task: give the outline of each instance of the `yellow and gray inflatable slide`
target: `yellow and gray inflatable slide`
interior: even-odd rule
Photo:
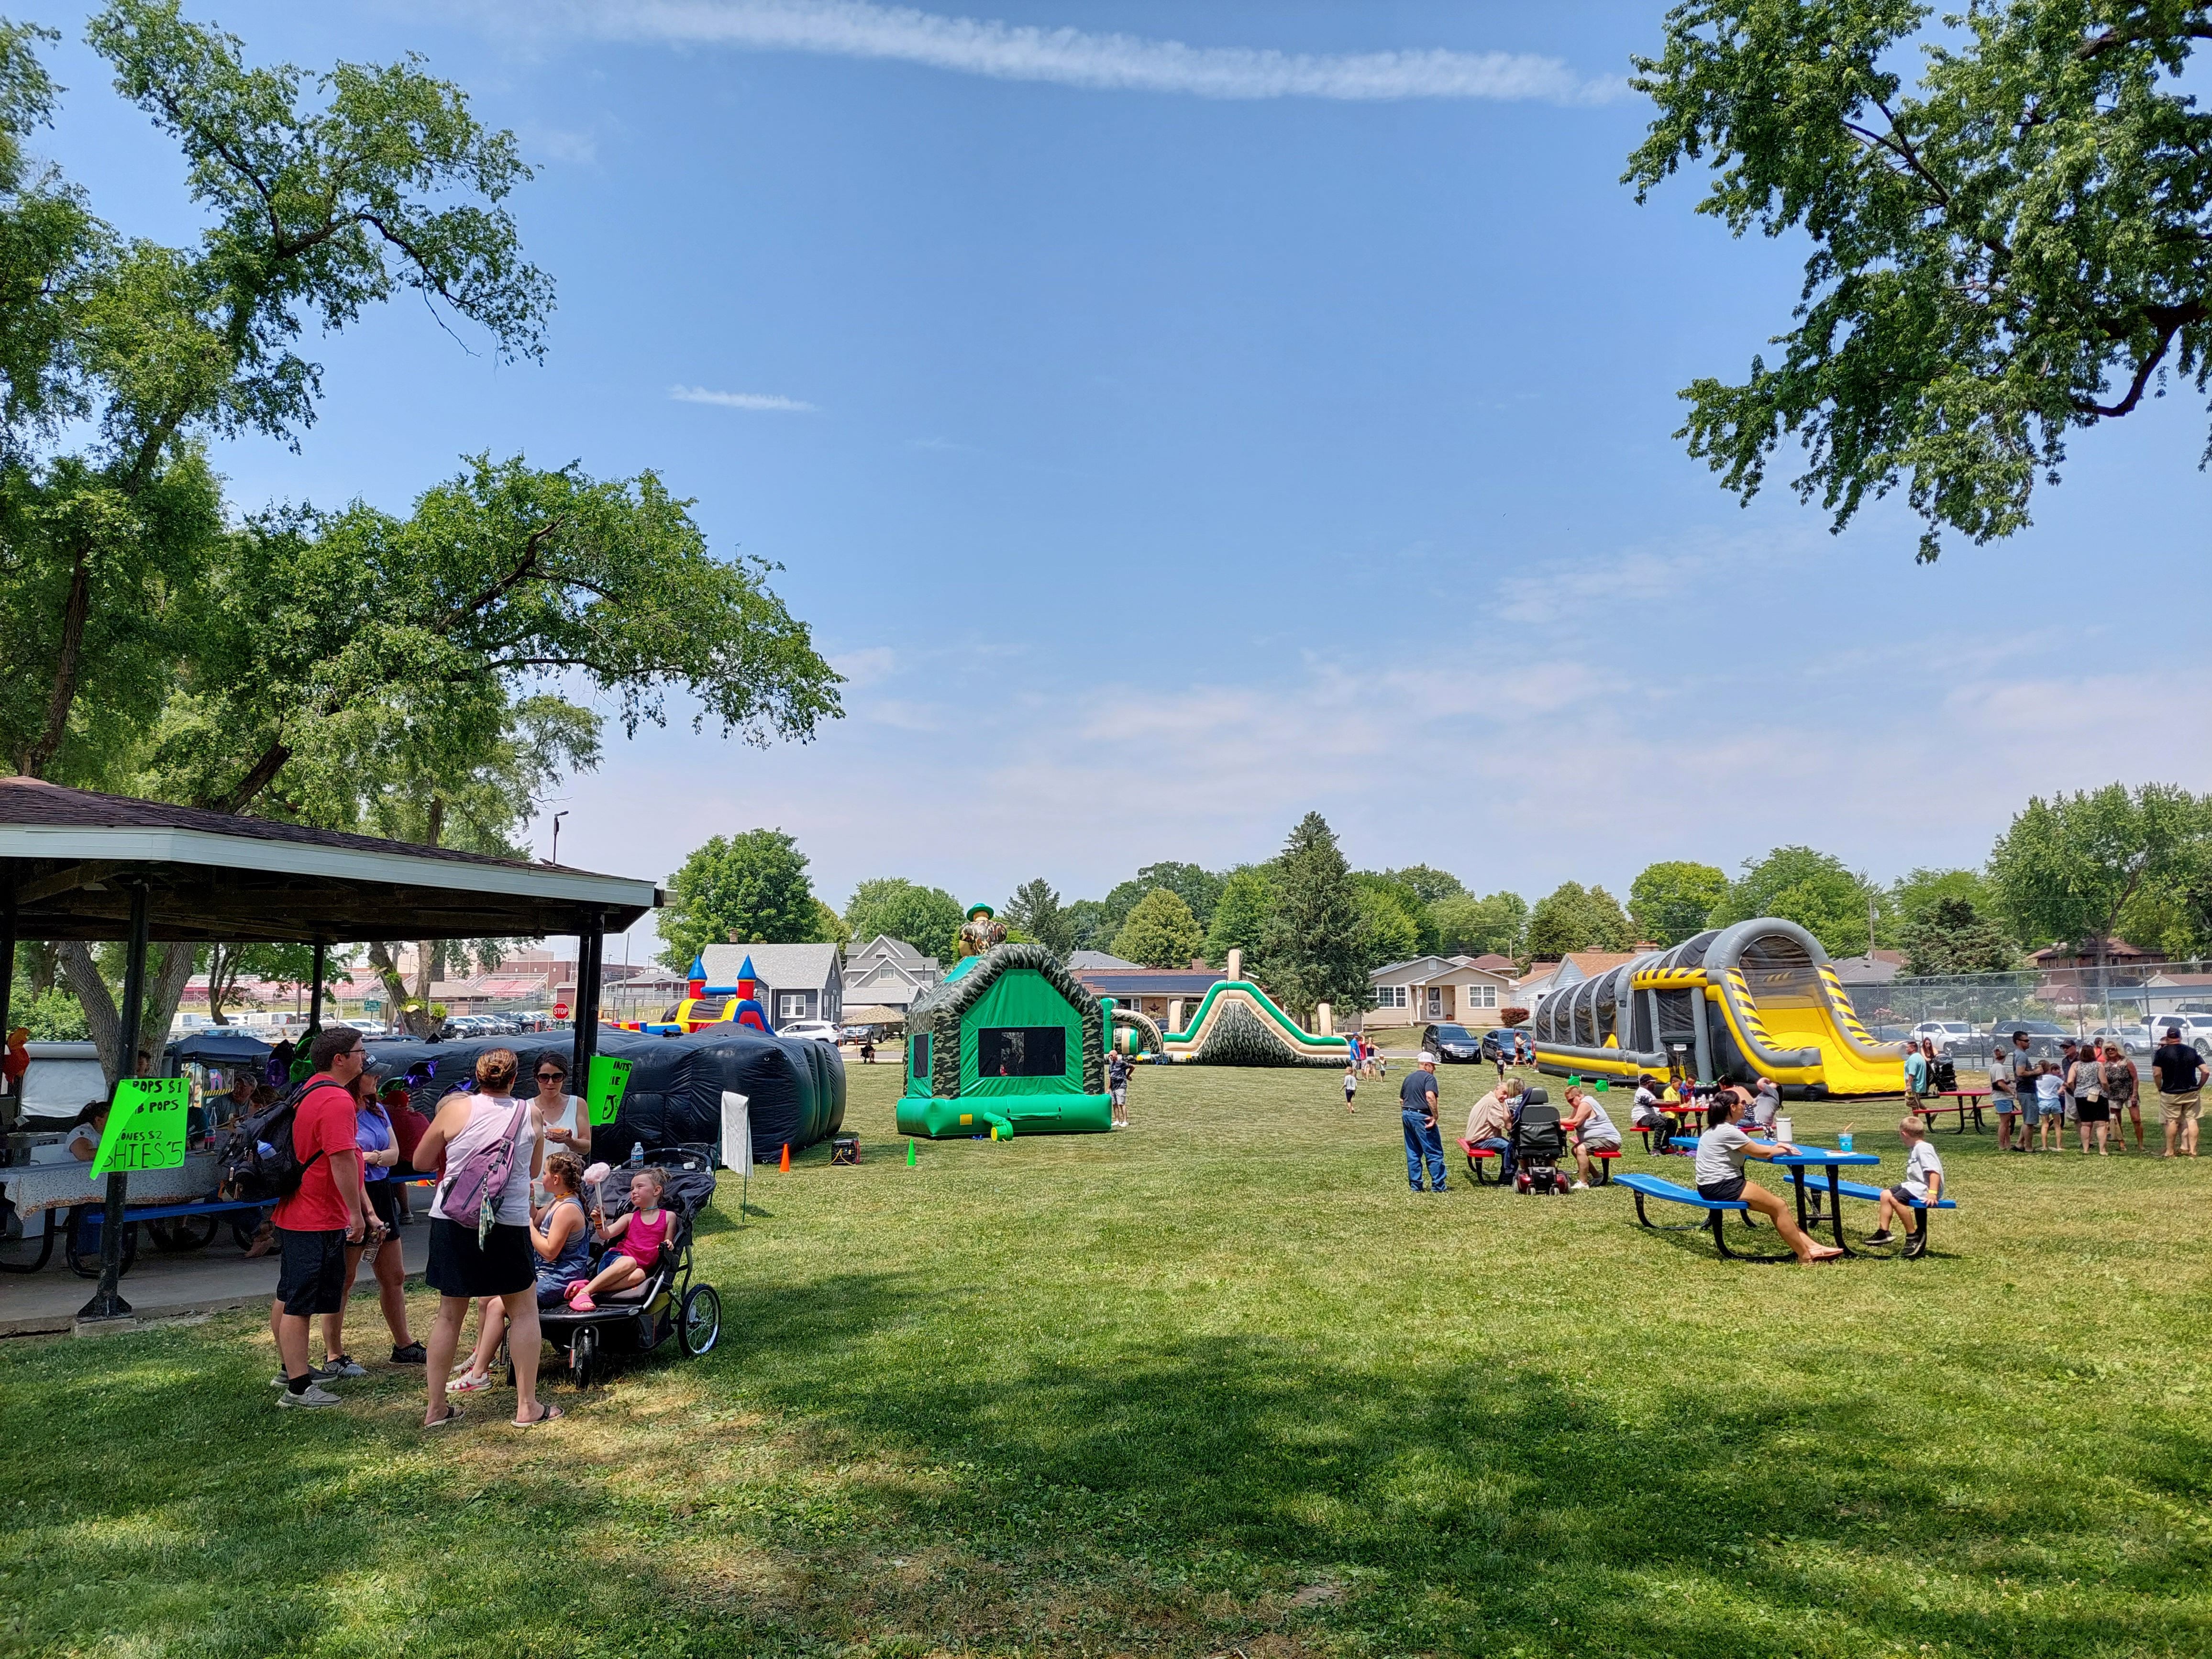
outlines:
[[[1540,1068],[1555,1073],[1630,1079],[1643,1072],[1665,1077],[1672,1069],[1702,1082],[1771,1078],[1793,1098],[1900,1094],[1904,1085],[1902,1045],[1875,1041],[1859,1021],[1823,946],[1808,931],[1791,921],[1765,917],[1708,932],[1547,995],[1529,1025]]]

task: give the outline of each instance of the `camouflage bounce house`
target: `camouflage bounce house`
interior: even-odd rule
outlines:
[[[1112,1114],[1104,1079],[1106,1017],[1103,1006],[1047,947],[1033,944],[1002,943],[960,961],[945,980],[914,1000],[908,1016],[903,1090],[895,1118],[900,1133],[935,1139],[1107,1132]]]

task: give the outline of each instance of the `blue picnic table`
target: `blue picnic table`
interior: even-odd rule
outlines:
[[[1814,1200],[1808,1218],[1807,1171],[1826,1170],[1825,1194],[1828,1200],[1828,1219],[1836,1247],[1848,1255],[1852,1254],[1844,1238],[1841,1218],[1839,1175],[1841,1168],[1879,1165],[1881,1158],[1874,1154],[1800,1146],[1800,1152],[1765,1161],[1789,1171],[1791,1179],[1798,1224],[1809,1231],[1822,1221],[1820,1201],[1822,1188],[1813,1188]],[[1698,1142],[1695,1137],[1674,1137],[1674,1145],[1694,1150]],[[1775,1143],[1763,1140],[1760,1146],[1771,1146]]]

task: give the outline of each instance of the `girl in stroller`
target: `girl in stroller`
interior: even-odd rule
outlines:
[[[611,1246],[599,1273],[587,1281],[580,1278],[570,1285],[568,1305],[574,1312],[587,1313],[595,1310],[594,1293],[616,1293],[642,1283],[652,1273],[673,1222],[672,1213],[661,1205],[668,1178],[663,1170],[650,1165],[635,1171],[630,1181],[631,1210],[609,1224],[602,1209],[594,1218],[600,1235]]]

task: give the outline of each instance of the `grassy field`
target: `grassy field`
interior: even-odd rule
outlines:
[[[745,1224],[726,1185],[700,1255],[726,1300],[724,1343],[704,1362],[649,1361],[570,1406],[568,1422],[523,1434],[504,1427],[512,1397],[477,1396],[470,1428],[425,1437],[419,1376],[373,1373],[332,1413],[276,1411],[267,1334],[248,1316],[109,1340],[29,1342],[0,1350],[0,1652],[118,1655],[1071,1655],[2198,1656],[2212,1650],[2212,1492],[2203,1231],[2212,1164],[1994,1154],[1991,1136],[1939,1136],[1961,1204],[1923,1262],[1867,1258],[1819,1268],[1717,1263],[1697,1235],[1641,1232],[1620,1191],[1538,1200],[1486,1189],[1407,1195],[1395,1103],[1375,1085],[1347,1120],[1333,1073],[1140,1072],[1128,1134],[924,1146],[909,1170],[890,1130],[895,1067],[854,1068],[849,1121],[867,1147],[860,1168],[830,1169],[824,1148],[755,1179]],[[1799,1137],[1822,1139],[1847,1121],[1897,1168],[1893,1109],[1798,1108]],[[1447,1115],[1457,1121],[1482,1073],[1446,1073]]]

